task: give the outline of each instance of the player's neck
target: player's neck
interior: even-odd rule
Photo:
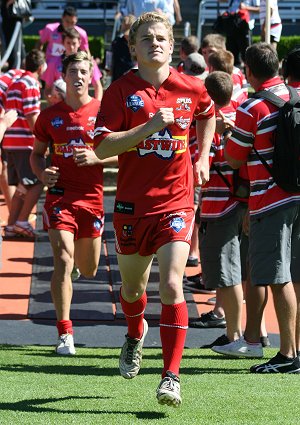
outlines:
[[[65,101],[65,103],[69,106],[75,111],[79,109],[90,102],[92,98],[87,94],[79,97],[77,96],[72,96],[72,94],[69,94],[67,93]]]
[[[169,77],[170,71],[169,64],[164,64],[162,67],[155,69],[147,67],[139,66],[137,74],[139,77],[153,85],[153,86],[158,90],[165,80]]]

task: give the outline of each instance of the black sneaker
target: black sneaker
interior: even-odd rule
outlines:
[[[200,318],[195,321],[191,321],[189,324],[189,327],[194,328],[225,328],[226,326],[226,322],[225,317],[219,318],[215,315],[213,311],[211,311],[207,313],[203,313],[200,317]]]
[[[213,294],[217,291],[205,288],[205,286],[202,280],[202,276],[199,274],[196,275],[187,277],[187,281],[184,285],[184,288],[188,290],[193,293],[212,294]]]
[[[289,374],[296,373],[300,373],[300,360],[298,356],[292,359],[285,356],[278,352],[275,357],[274,357],[267,362],[259,365],[255,365],[250,368],[250,372],[255,373],[285,373]]]
[[[262,345],[262,347],[271,347],[271,344],[269,339],[268,336],[261,336],[260,339],[260,341]]]
[[[230,341],[226,335],[224,333],[223,335],[217,338],[216,340],[209,344],[203,345],[199,348],[212,348],[214,346],[221,346],[226,345],[230,343]]]

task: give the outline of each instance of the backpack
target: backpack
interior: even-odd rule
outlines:
[[[271,167],[261,155],[257,151],[253,145],[253,148],[262,163],[269,172],[278,186],[287,192],[300,192],[300,98],[295,88],[286,85],[290,95],[290,100],[285,101],[271,92],[263,90],[256,93],[251,96],[253,98],[262,98],[266,100],[279,108],[279,112],[277,122],[277,127],[273,134],[274,149],[273,158],[273,166]]]

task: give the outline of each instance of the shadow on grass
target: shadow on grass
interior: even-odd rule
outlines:
[[[108,400],[113,397],[105,397],[97,396],[99,397],[77,396],[66,396],[68,397],[55,398],[51,398],[29,399],[11,403],[0,402],[0,410],[6,411],[10,410],[16,412],[39,413],[53,413],[76,414],[96,414],[129,415],[135,415],[137,419],[162,419],[167,417],[167,414],[153,411],[119,411],[106,409],[105,411],[97,410],[82,410],[63,407],[60,409],[41,406],[44,404],[67,401],[78,400],[86,400],[90,399],[95,400]]]
[[[8,364],[0,366],[1,371],[24,373],[41,373],[51,375],[63,375],[67,376],[71,375],[78,376],[108,376],[112,377],[114,376],[119,377],[120,375],[119,369],[114,367],[101,367],[101,365],[93,366],[84,366],[70,365],[70,363],[60,364],[54,363],[56,364],[39,366],[34,365],[14,364]],[[181,373],[186,375],[205,374],[235,374],[243,372],[243,373],[248,372],[243,368],[228,368],[228,365],[224,364],[224,367],[200,367],[183,367],[180,369]],[[141,375],[159,375],[161,372],[161,367],[146,367],[141,370]]]

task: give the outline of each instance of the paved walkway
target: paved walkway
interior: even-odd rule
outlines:
[[[49,283],[52,267],[52,260],[51,251],[46,233],[41,230],[40,205],[37,212],[38,217],[37,224],[39,236],[35,242],[12,240],[5,240],[2,244],[2,268],[0,272],[0,343],[27,345],[25,344],[53,345],[56,339],[55,316],[49,290]],[[111,220],[111,214],[112,196],[105,201],[108,206],[105,241],[99,266],[99,273],[94,281],[87,281],[82,279],[75,284],[74,299],[72,310],[74,320],[75,336],[76,345],[95,347],[119,347],[123,341],[123,336],[126,332],[126,326],[118,301],[118,295],[120,279],[113,247]],[[160,346],[158,320],[160,304],[157,295],[157,267],[154,263],[151,281],[148,288],[150,301],[147,307],[147,312],[150,328],[145,345],[152,347]],[[211,342],[218,336],[224,333],[224,329],[209,329],[203,330],[189,329],[186,343],[187,347],[199,347],[204,344]],[[190,316],[195,317],[204,312],[210,311],[212,307],[206,303],[209,295],[200,294],[194,295],[186,293]],[[278,346],[278,329],[271,298],[266,309],[266,316],[267,328],[273,345]],[[1,194],[0,196],[0,218],[7,219],[7,209]],[[186,268],[187,277],[200,271],[200,268]]]

